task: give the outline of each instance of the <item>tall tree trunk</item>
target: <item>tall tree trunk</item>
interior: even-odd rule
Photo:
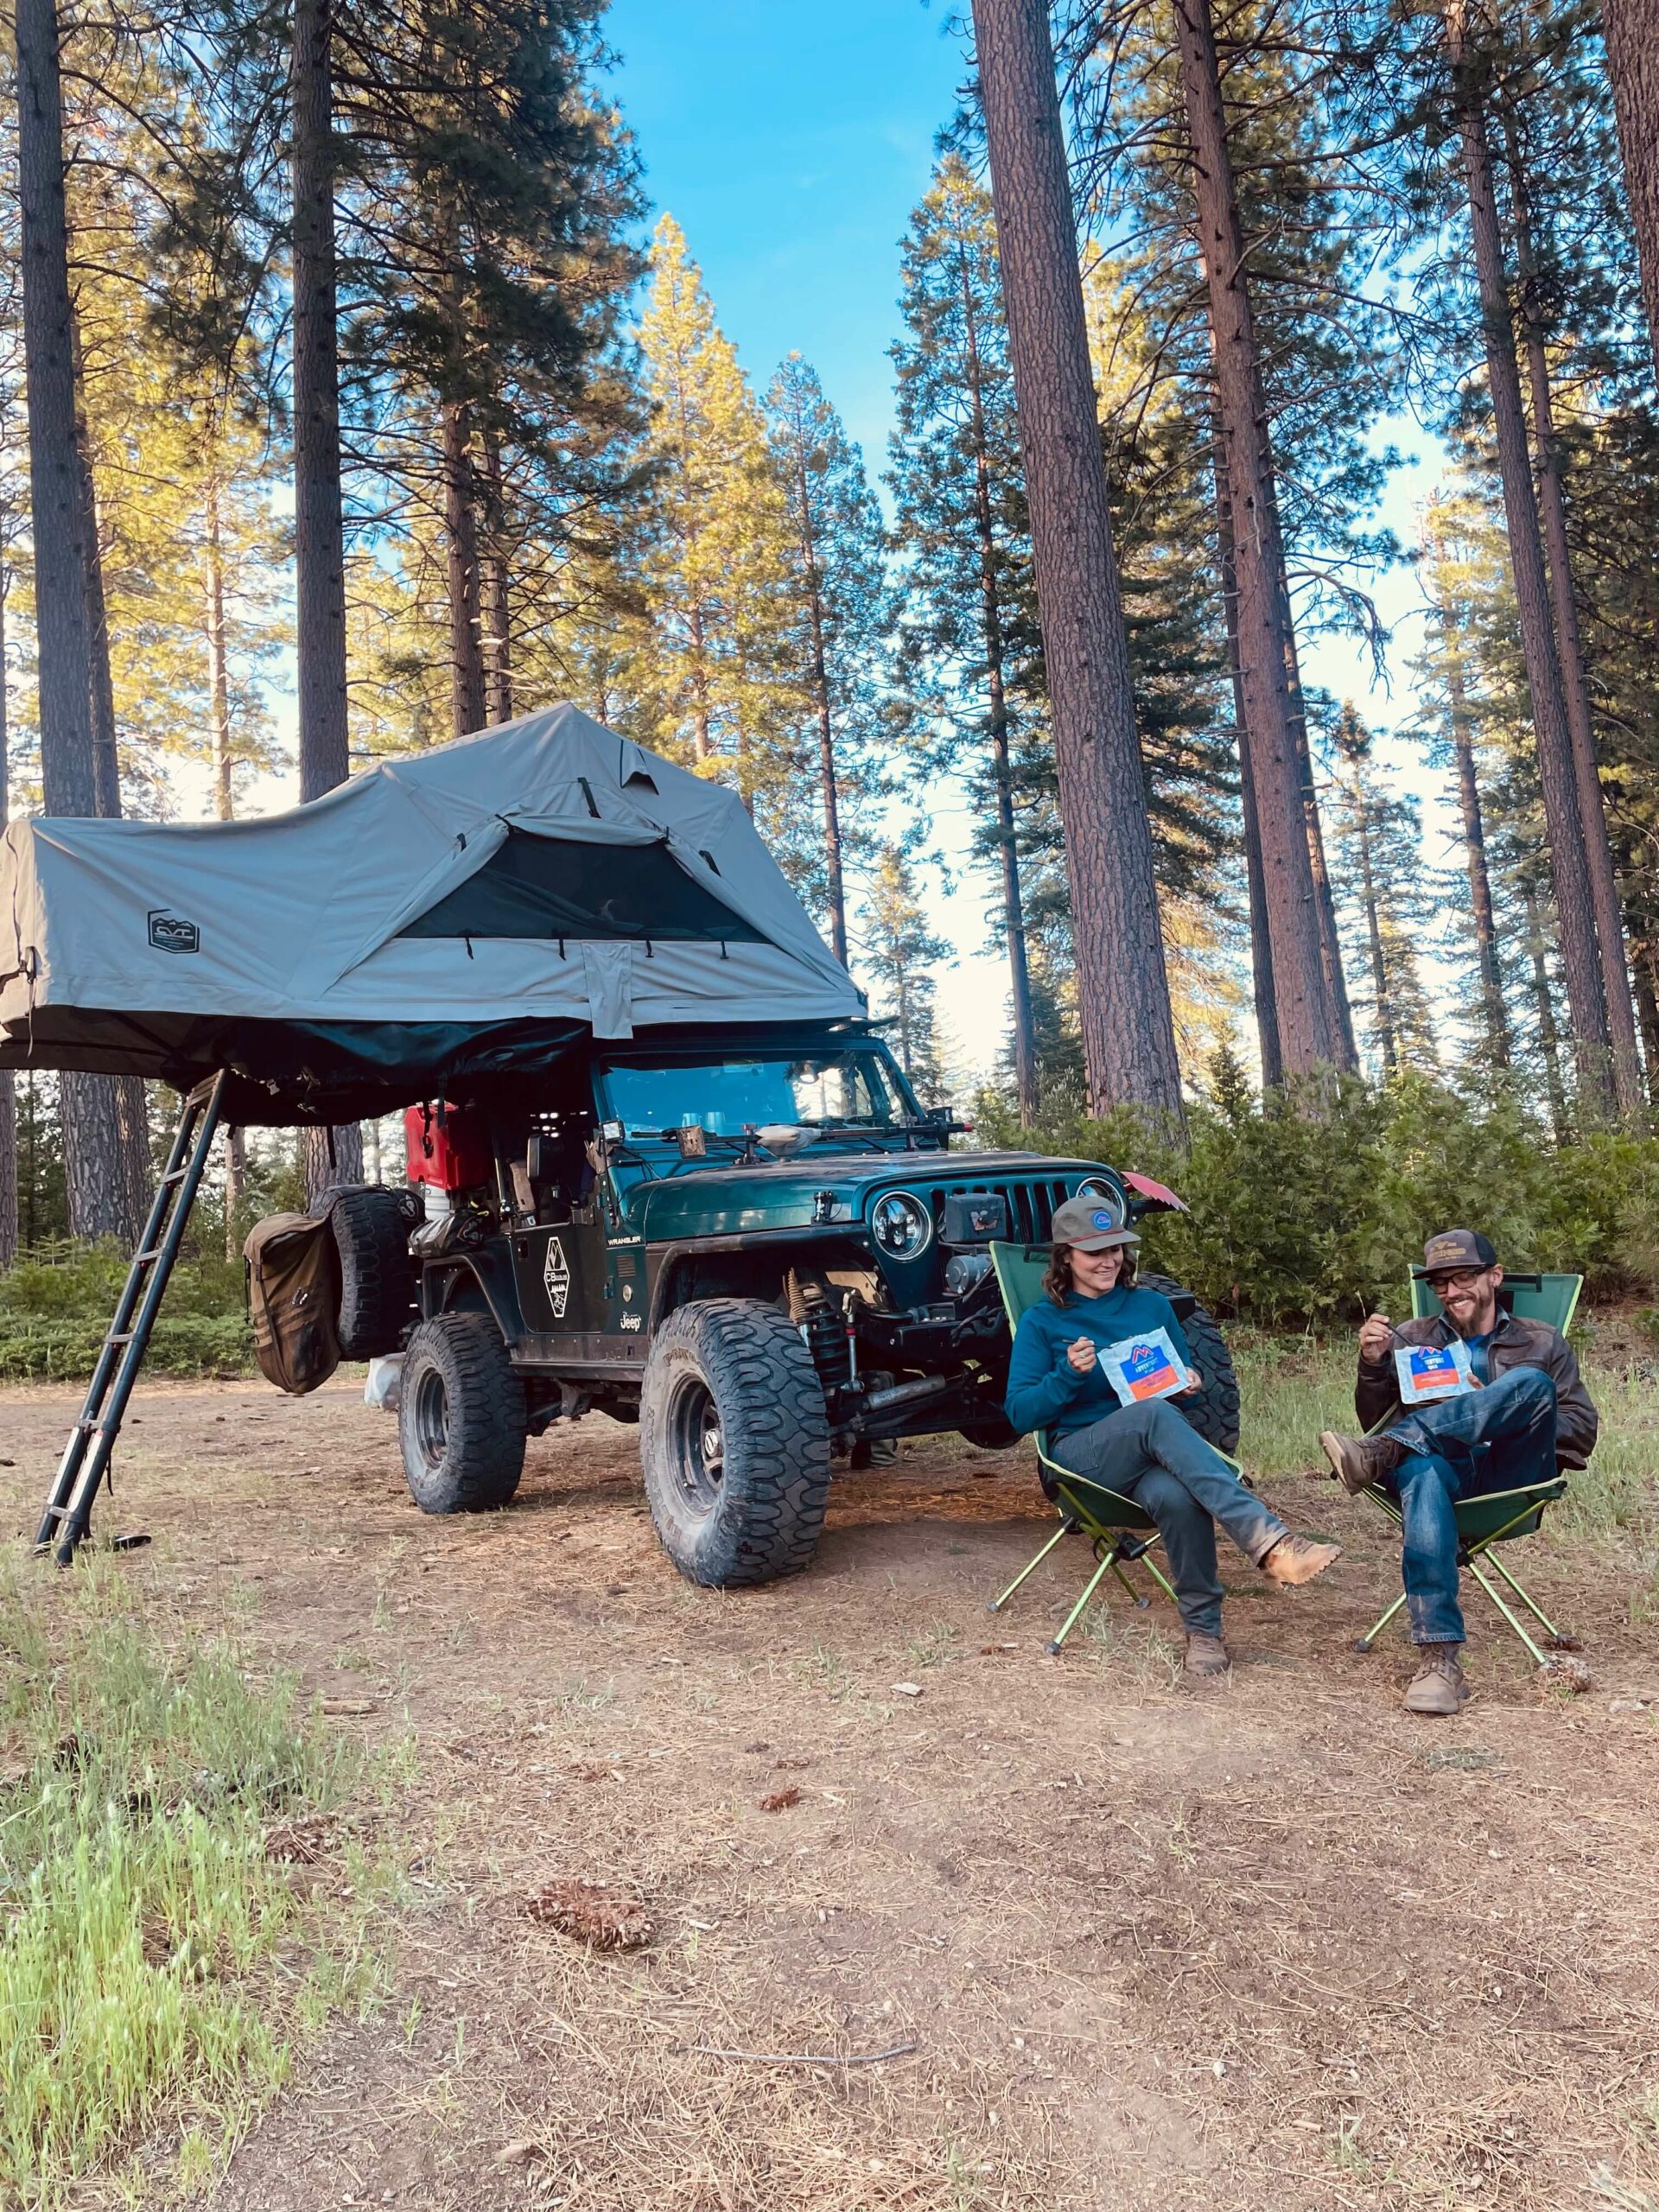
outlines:
[[[39,678],[38,705],[45,811],[57,816],[93,816],[100,811],[99,766],[94,744],[87,505],[78,419],[75,332],[68,284],[60,80],[55,0],[20,0],[14,12],[18,78],[18,171]],[[122,1233],[130,1207],[123,1202],[130,1179],[117,1086],[109,1077],[67,1073],[59,1084],[71,1231],[85,1239]]]
[[[1643,294],[1655,360],[1659,362],[1659,39],[1656,39],[1652,0],[1602,0],[1602,17],[1625,176],[1638,250]]]
[[[0,1071],[0,1269],[10,1266],[17,1255],[19,1239],[16,1092],[12,1071]],[[3,832],[9,816],[9,672],[7,664],[6,615],[11,578],[4,535],[0,531],[0,832]],[[0,512],[0,527],[9,518]]]
[[[1656,949],[1650,932],[1638,936],[1632,931],[1631,938],[1637,1004],[1649,1078],[1649,1105],[1659,1105],[1659,962],[1656,962]]]
[[[1460,667],[1454,658],[1448,660],[1452,731],[1472,912],[1475,924],[1478,973],[1488,1052],[1495,1065],[1505,1069],[1511,1064],[1511,1045],[1496,946],[1495,919],[1472,739]],[[1446,627],[1448,619],[1442,607],[1441,621]]]
[[[441,407],[448,589],[451,658],[453,734],[460,738],[486,726],[484,665],[481,645],[480,595],[470,413],[466,405],[446,400]]]
[[[797,416],[794,441],[797,468],[797,495],[800,504],[802,571],[806,594],[810,639],[810,675],[818,732],[820,784],[831,945],[836,958],[845,967],[849,959],[842,848],[832,711],[828,679],[822,583],[818,569],[806,462],[804,427]]]
[[[1547,1100],[1553,1133],[1558,1146],[1567,1141],[1569,1133],[1567,1100],[1552,989],[1548,968],[1542,918],[1536,894],[1529,890],[1523,895],[1528,930],[1528,947]]]
[[[974,0],[973,11],[1052,721],[1061,814],[1065,827],[1084,1058],[1093,1110],[1132,1102],[1179,1116],[1181,1092],[1102,444],[1090,363],[1080,270],[1046,0]]]
[[[1284,1074],[1274,993],[1271,938],[1249,726],[1245,709],[1238,627],[1237,583],[1230,497],[1219,421],[1213,418],[1211,441],[1217,523],[1218,559],[1240,772],[1241,821],[1246,872],[1255,1007],[1264,1095],[1282,1088]]]
[[[1644,1118],[1645,1107],[1620,899],[1599,774],[1587,678],[1573,583],[1560,453],[1554,425],[1550,375],[1539,295],[1529,196],[1520,165],[1511,152],[1512,203],[1520,306],[1529,378],[1539,505],[1543,527],[1548,582],[1611,1043],[1615,1101],[1621,1117],[1630,1122]]]
[[[1336,905],[1325,853],[1319,803],[1294,626],[1290,620],[1287,581],[1286,601],[1287,650],[1287,677],[1291,708],[1291,725],[1302,796],[1322,967],[1330,999],[1337,1042],[1336,1065],[1345,1072],[1357,1073],[1360,1064],[1337,925]]]
[[[299,763],[302,801],[317,798],[349,776],[343,512],[340,453],[332,48],[334,0],[295,0],[291,87],[293,114],[292,152],[293,356]],[[301,1140],[308,1198],[313,1205],[335,1183],[361,1180],[361,1133],[352,1124],[336,1130],[306,1128]]]
[[[1537,746],[1552,875],[1582,1116],[1592,1123],[1605,1120],[1613,1104],[1608,1024],[1571,740],[1554,632],[1521,395],[1491,154],[1481,93],[1480,65],[1468,31],[1468,0],[1444,0],[1444,24],[1469,206],[1491,399],[1510,560]]]
[[[1009,962],[1015,1084],[1020,1119],[1029,1127],[1040,1109],[1040,1086],[1014,802],[1005,671],[1006,652],[997,584],[997,561],[983,393],[983,363],[966,251],[958,251],[976,479],[975,505],[982,632],[990,718],[994,794],[1003,899],[1004,927]]]
[[[292,145],[293,356],[298,707],[301,797],[308,801],[345,780],[349,774],[343,519],[340,438],[332,61],[334,0],[296,0],[292,59],[293,141]]]
[[[1399,1053],[1371,857],[1368,802],[1362,782],[1357,773],[1352,796],[1360,853],[1362,902],[1366,925],[1383,1077],[1390,1080],[1399,1071]]]
[[[1267,900],[1279,1041],[1286,1073],[1294,1076],[1342,1064],[1344,1046],[1324,954],[1307,823],[1305,785],[1289,682],[1293,647],[1284,553],[1279,524],[1266,410],[1209,0],[1172,0],[1211,334],[1217,402],[1231,499],[1240,665]]]
[[[499,443],[493,433],[486,432],[481,440],[482,465],[479,473],[482,522],[480,557],[481,642],[485,665],[486,717],[492,727],[511,721],[513,712],[511,652],[511,606],[510,569],[505,537],[505,512]]]
[[[225,575],[219,483],[216,474],[210,477],[206,493],[205,630],[209,673],[211,742],[216,817],[223,823],[233,818],[232,756],[229,704]]]

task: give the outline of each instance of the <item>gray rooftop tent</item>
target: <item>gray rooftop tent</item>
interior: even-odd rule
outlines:
[[[47,817],[14,821],[0,842],[0,1065],[135,1073],[189,1087],[226,1069],[225,1117],[260,1123],[347,1120],[438,1092],[461,1078],[532,1072],[575,1039],[753,1022],[817,1026],[863,1017],[863,997],[824,944],[733,792],[665,761],[565,703],[439,748],[377,766],[317,800],[268,818],[201,825]]]
[[[144,1231],[45,1507],[35,1545],[67,1564],[86,1532],[219,1123],[340,1122],[502,1077],[535,1075],[582,1039],[694,1036],[699,1027],[786,1024],[799,1032],[862,1018],[864,999],[819,938],[734,794],[673,766],[564,704],[442,747],[375,767],[316,800],[272,817],[221,825],[37,817],[13,823],[0,842],[0,1065],[132,1073],[168,1080],[188,1094]]]

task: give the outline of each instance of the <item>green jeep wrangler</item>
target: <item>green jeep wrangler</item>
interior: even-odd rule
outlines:
[[[943,1109],[923,1109],[883,1042],[853,1025],[800,1032],[741,1025],[680,1041],[582,1045],[548,1074],[408,1113],[410,1190],[343,1193],[334,1213],[342,1262],[341,1347],[353,1357],[403,1353],[397,1395],[403,1460],[414,1499],[429,1513],[503,1507],[517,1491],[528,1436],[595,1409],[639,1426],[645,1491],[661,1542],[683,1575],[720,1588],[759,1584],[807,1566],[823,1523],[833,1469],[893,1457],[895,1439],[956,1430],[974,1446],[996,1451],[1015,1441],[1002,1409],[1010,1339],[988,1247],[993,1240],[1044,1244],[1055,1205],[1078,1192],[1096,1196],[1118,1221],[1179,1201],[1157,1185],[1097,1164],[1020,1153],[950,1150],[964,1127]],[[1176,1284],[1144,1275],[1173,1300],[1205,1384],[1187,1417],[1223,1450],[1236,1445],[1239,1396],[1228,1351],[1214,1321]]]

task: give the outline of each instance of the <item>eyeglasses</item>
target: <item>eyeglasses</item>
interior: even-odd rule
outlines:
[[[1472,1288],[1484,1281],[1491,1271],[1485,1268],[1466,1269],[1430,1275],[1427,1279],[1430,1287],[1437,1295],[1450,1288]]]

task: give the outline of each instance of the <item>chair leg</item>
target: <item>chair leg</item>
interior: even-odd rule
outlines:
[[[1357,1640],[1354,1648],[1358,1653],[1368,1654],[1372,1649],[1377,1638],[1406,1604],[1406,1593],[1402,1591],[1366,1635]]]
[[[1138,1592],[1125,1571],[1116,1548],[1108,1555],[1106,1562],[1135,1607],[1141,1611],[1149,1607],[1150,1600]]]
[[[1542,1625],[1548,1637],[1558,1642],[1561,1634],[1494,1550],[1486,1550],[1480,1554],[1485,1561],[1503,1580]]]
[[[1535,1642],[1522,1621],[1511,1609],[1494,1583],[1489,1580],[1478,1560],[1471,1558],[1468,1562],[1469,1570],[1479,1583],[1539,1666],[1546,1664],[1546,1655]]]
[[[1147,1551],[1142,1554],[1141,1561],[1169,1602],[1179,1609],[1179,1601],[1175,1590]]]
[[[1070,1520],[1065,1520],[1033,1559],[999,1596],[989,1603],[988,1610],[993,1613],[998,1612],[1066,1535],[1073,1532],[1077,1524]]]
[[[1058,1655],[1061,1646],[1087,1608],[1112,1561],[1109,1554],[1097,1567],[1059,1632],[1046,1649],[1050,1656]]]

